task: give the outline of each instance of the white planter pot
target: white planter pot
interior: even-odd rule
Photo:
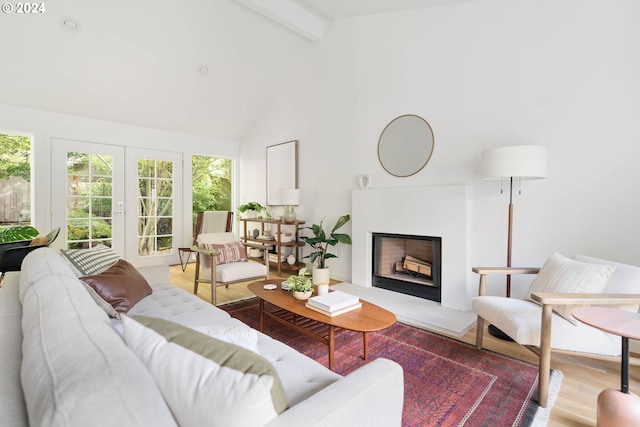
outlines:
[[[244,212],[244,215],[246,219],[253,219],[257,218],[257,211],[253,210],[248,210]]]
[[[321,295],[329,292],[328,291],[330,280],[330,268],[325,268],[323,269],[314,267],[312,271],[312,281],[317,287],[318,294]]]

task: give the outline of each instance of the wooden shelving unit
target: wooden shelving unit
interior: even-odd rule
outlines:
[[[242,240],[247,243],[272,244],[276,247],[276,252],[279,256],[277,261],[270,261],[270,265],[275,266],[279,276],[282,276],[282,271],[298,271],[306,265],[300,261],[300,248],[304,247],[305,243],[299,239],[299,227],[306,222],[299,220],[288,222],[276,219],[263,219],[241,218],[239,220],[243,225],[243,235]],[[276,230],[270,230],[276,239],[272,240],[259,239],[252,236],[248,226],[249,223],[256,223],[260,224],[260,235],[264,235],[265,225],[272,224],[276,225]],[[292,265],[288,264],[285,259],[283,263],[281,256],[281,249],[289,247],[293,249],[293,253],[296,259],[296,263]],[[291,232],[293,237],[290,242],[281,242],[282,232],[287,232],[292,228]],[[251,258],[261,261],[261,258]]]

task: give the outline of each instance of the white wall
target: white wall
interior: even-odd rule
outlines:
[[[334,22],[326,38],[307,56],[291,66],[271,104],[241,142],[241,201],[264,200],[264,147],[293,139],[299,139],[301,204],[299,217],[314,223],[326,216],[330,224],[340,215],[351,211],[350,196],[360,174],[371,174],[374,188],[469,183],[471,200],[471,265],[504,265],[506,256],[507,195],[501,195],[497,181],[481,181],[475,169],[482,150],[501,145],[534,144],[548,146],[549,163],[547,180],[524,182],[522,196],[515,197],[514,265],[540,265],[554,250],[569,255],[583,253],[640,265],[640,198],[637,186],[640,181],[640,128],[637,123],[640,113],[640,3],[635,0],[486,0]],[[391,119],[405,113],[419,114],[429,122],[435,132],[435,151],[428,166],[416,176],[401,179],[386,174],[377,161],[377,137]],[[349,280],[351,268],[350,252],[347,247],[340,259],[330,261],[334,278]],[[504,289],[503,279],[489,285],[494,293]]]
[[[33,169],[35,178],[32,210],[34,211],[33,223],[40,230],[52,229],[50,210],[51,200],[51,164],[50,160],[52,139],[57,138],[83,141],[129,147],[135,147],[178,152],[183,154],[184,168],[183,208],[187,219],[191,209],[192,182],[191,178],[191,155],[206,155],[232,159],[238,165],[239,142],[127,125],[4,105],[0,104],[0,132],[10,132],[14,131],[31,134],[33,138]],[[190,246],[192,242],[191,221],[183,221],[183,245]]]

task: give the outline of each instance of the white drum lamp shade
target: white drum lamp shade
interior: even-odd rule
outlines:
[[[484,178],[494,179],[509,178],[517,178],[522,180],[541,179],[546,177],[547,169],[547,151],[545,146],[523,145],[521,146],[509,146],[490,149],[482,152],[481,167],[481,173]]]

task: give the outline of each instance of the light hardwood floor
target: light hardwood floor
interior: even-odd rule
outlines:
[[[552,355],[551,367],[563,372],[562,386],[551,413],[549,427],[559,427],[596,426],[596,402],[597,396],[604,388],[620,388],[620,371],[618,363],[606,362],[565,355]],[[516,344],[499,340],[491,336],[485,331],[485,348],[516,358],[537,364],[537,357],[531,352]],[[217,291],[218,304],[253,296],[246,288],[247,282],[230,285],[228,288],[219,287]],[[187,265],[187,272],[182,272],[180,265],[171,267],[171,283],[193,293],[194,263]],[[636,394],[640,394],[640,367],[631,367],[630,390]],[[210,286],[202,283],[199,287],[198,296],[209,303],[210,300]],[[461,338],[451,337],[475,345],[475,327]],[[279,276],[272,270],[269,277],[275,281],[285,279]]]

